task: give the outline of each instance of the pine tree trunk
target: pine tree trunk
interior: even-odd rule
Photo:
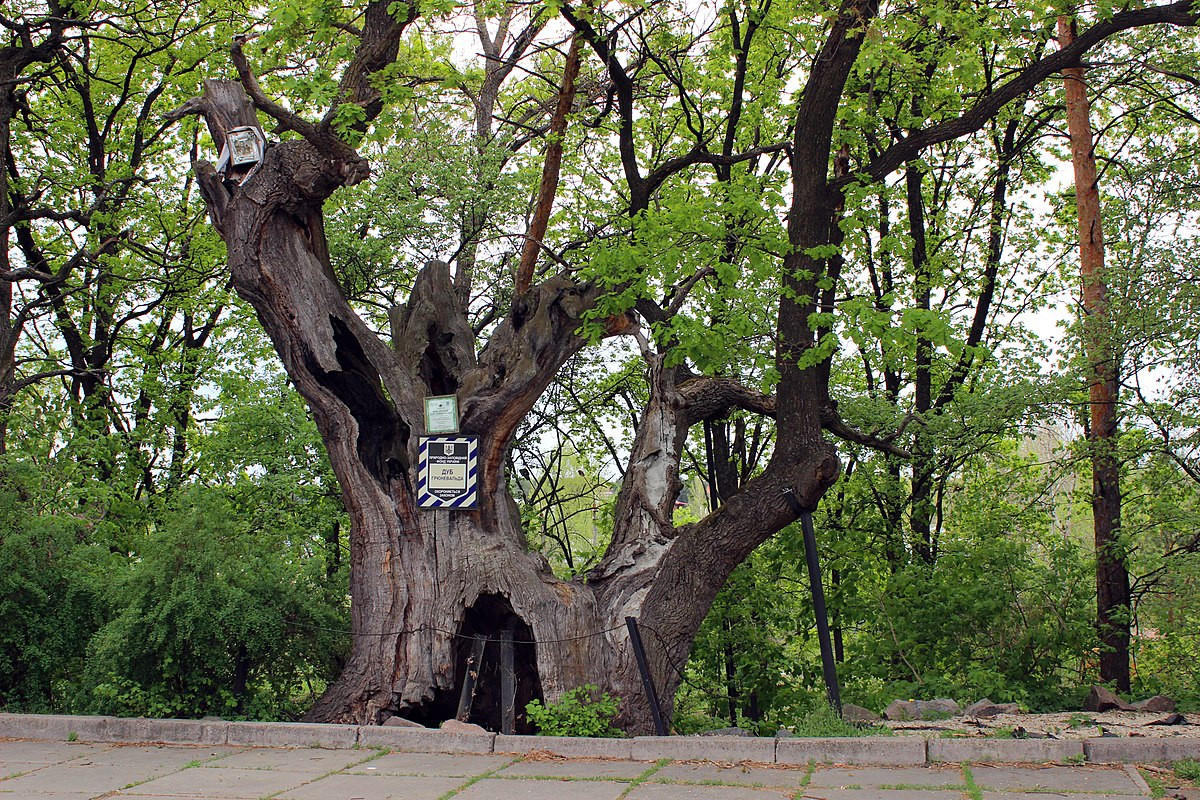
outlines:
[[[1104,270],[1104,246],[1097,171],[1092,139],[1086,80],[1082,66],[1064,69],[1066,103],[1075,179],[1079,231],[1083,321],[1083,343],[1089,391],[1090,416],[1089,435],[1093,481],[1092,498],[1096,560],[1097,626],[1100,639],[1100,676],[1102,681],[1115,683],[1120,690],[1129,691],[1130,589],[1125,550],[1121,542],[1121,505],[1118,448],[1119,355],[1110,314]],[[1060,47],[1068,46],[1075,38],[1074,22],[1064,15],[1058,21]]]

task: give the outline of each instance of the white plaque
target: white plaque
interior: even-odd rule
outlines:
[[[425,408],[425,421],[426,433],[432,434],[451,433],[457,433],[459,429],[457,399],[455,395],[433,396],[424,398]]]

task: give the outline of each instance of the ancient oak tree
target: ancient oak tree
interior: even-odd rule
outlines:
[[[835,131],[845,137],[847,92],[883,91],[848,82],[861,56],[897,57],[943,23],[932,4],[915,16],[868,0],[845,0],[835,7],[779,6],[769,2],[718,9],[713,27],[732,44],[728,63],[701,77],[691,56],[707,37],[653,28],[646,11],[566,3],[542,10],[579,41],[584,70],[601,79],[579,91],[612,148],[614,198],[623,205],[604,237],[647,237],[640,222],[669,187],[698,186],[729,182],[731,171],[767,160],[787,173],[783,251],[774,252],[774,330],[760,332],[774,342],[774,394],[766,394],[723,374],[706,374],[677,350],[671,321],[713,269],[702,269],[664,294],[640,290],[636,271],[615,281],[597,280],[568,258],[502,303],[492,325],[472,328],[467,298],[450,264],[432,261],[416,277],[408,301],[390,311],[392,342],[386,341],[351,307],[332,269],[323,213],[331,194],[371,178],[368,160],[349,143],[379,120],[396,56],[421,16],[416,2],[372,2],[337,29],[355,43],[327,112],[319,120],[297,113],[262,89],[244,41],[231,50],[239,81],[208,81],[204,93],[176,113],[203,115],[218,149],[231,129],[268,121],[284,138],[268,145],[261,164],[220,173],[205,161],[195,165],[212,220],[226,243],[233,285],[254,310],[321,431],[351,519],[352,649],[343,673],[312,710],[310,719],[377,724],[395,713],[430,723],[453,716],[472,636],[512,629],[517,640],[518,704],[591,682],[622,699],[621,725],[645,733],[651,718],[622,621],[636,616],[646,628],[650,667],[667,714],[693,637],[724,580],[758,545],[816,504],[840,472],[831,434],[906,455],[888,441],[857,432],[839,418],[829,388],[840,276],[856,266],[838,256],[838,221],[847,187],[883,180],[936,144],[974,134],[1011,102],[1020,101],[1106,39],[1128,29],[1152,24],[1195,25],[1189,2],[1126,10],[1099,18],[1063,49],[1049,51],[1037,34],[1021,39],[1020,27],[1053,25],[1052,12],[978,6],[979,21],[953,35],[1008,30],[1006,76],[936,114],[860,162],[834,169]],[[528,547],[503,465],[514,433],[565,363],[600,337],[631,333],[641,341],[649,390],[629,451],[607,551],[586,576],[562,580]],[[775,417],[778,432],[769,462],[698,523],[676,526],[671,517],[680,486],[680,457],[690,429],[736,408]],[[463,433],[479,437],[479,506],[473,511],[419,510],[415,496],[418,438],[423,432],[423,397],[456,394]],[[761,69],[776,70],[780,94],[771,113],[787,117],[774,138],[747,85]],[[669,148],[647,138],[645,98],[666,91],[661,114],[677,119]],[[721,267],[739,267],[729,246]]]

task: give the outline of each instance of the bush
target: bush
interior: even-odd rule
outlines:
[[[122,715],[197,717],[211,714],[226,717],[275,718],[292,716],[291,699],[305,682],[327,680],[336,673],[335,659],[344,647],[344,637],[330,632],[346,628],[338,595],[324,580],[321,562],[289,557],[286,543],[271,540],[268,534],[249,529],[219,492],[198,489],[187,492],[162,515],[158,529],[144,541],[139,558],[116,590],[121,612],[91,640],[85,681],[91,694],[84,711]]]
[[[599,693],[596,686],[587,684],[565,692],[559,702],[544,704],[539,700],[534,700],[526,705],[526,712],[530,721],[536,725],[539,735],[587,737],[619,737],[623,734],[611,725],[618,711],[618,701],[606,693]]]
[[[105,622],[104,574],[112,556],[106,550],[81,542],[83,524],[69,514],[40,514],[24,500],[25,488],[12,471],[0,467],[0,621],[0,710],[36,712],[60,711],[64,697],[73,694],[70,684],[81,671],[88,639]]]
[[[877,726],[861,727],[847,722],[838,716],[827,702],[819,701],[809,710],[797,718],[789,728],[796,737],[824,738],[841,737],[857,737],[865,735],[891,735],[891,730],[885,727]]]

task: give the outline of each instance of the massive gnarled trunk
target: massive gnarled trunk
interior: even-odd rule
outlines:
[[[374,724],[395,713],[431,723],[454,715],[471,635],[515,630],[515,640],[537,643],[517,647],[518,702],[593,683],[623,699],[622,723],[630,730],[649,730],[651,717],[623,620],[630,615],[641,621],[653,675],[667,715],[693,636],[726,576],[757,544],[795,517],[782,492],[790,487],[810,508],[836,475],[836,459],[820,437],[820,419],[813,417],[813,457],[794,459],[764,475],[701,524],[676,528],[672,521],[681,449],[690,425],[741,404],[772,412],[771,401],[730,382],[682,374],[649,352],[651,396],[635,440],[617,508],[613,545],[586,580],[560,581],[537,553],[529,551],[502,468],[514,432],[564,362],[586,343],[575,333],[596,292],[558,275],[530,288],[478,353],[447,265],[433,261],[420,272],[408,303],[391,314],[393,344],[387,344],[350,308],[331,273],[322,226],[321,203],[337,186],[362,173],[363,165],[348,154],[341,162],[304,140],[270,146],[262,163],[240,185],[201,163],[196,169],[215,224],[228,245],[231,272],[236,290],[251,303],[323,435],[351,520],[352,651],[343,674],[312,711],[312,719]],[[479,438],[480,499],[476,511],[418,509],[415,498],[418,438],[423,432],[423,396],[457,394],[463,433]],[[205,97],[192,109],[203,112],[219,145],[231,127],[254,124],[253,108],[238,84],[209,82]],[[612,320],[613,333],[630,328],[630,321]],[[477,718],[494,725],[485,703]]]

